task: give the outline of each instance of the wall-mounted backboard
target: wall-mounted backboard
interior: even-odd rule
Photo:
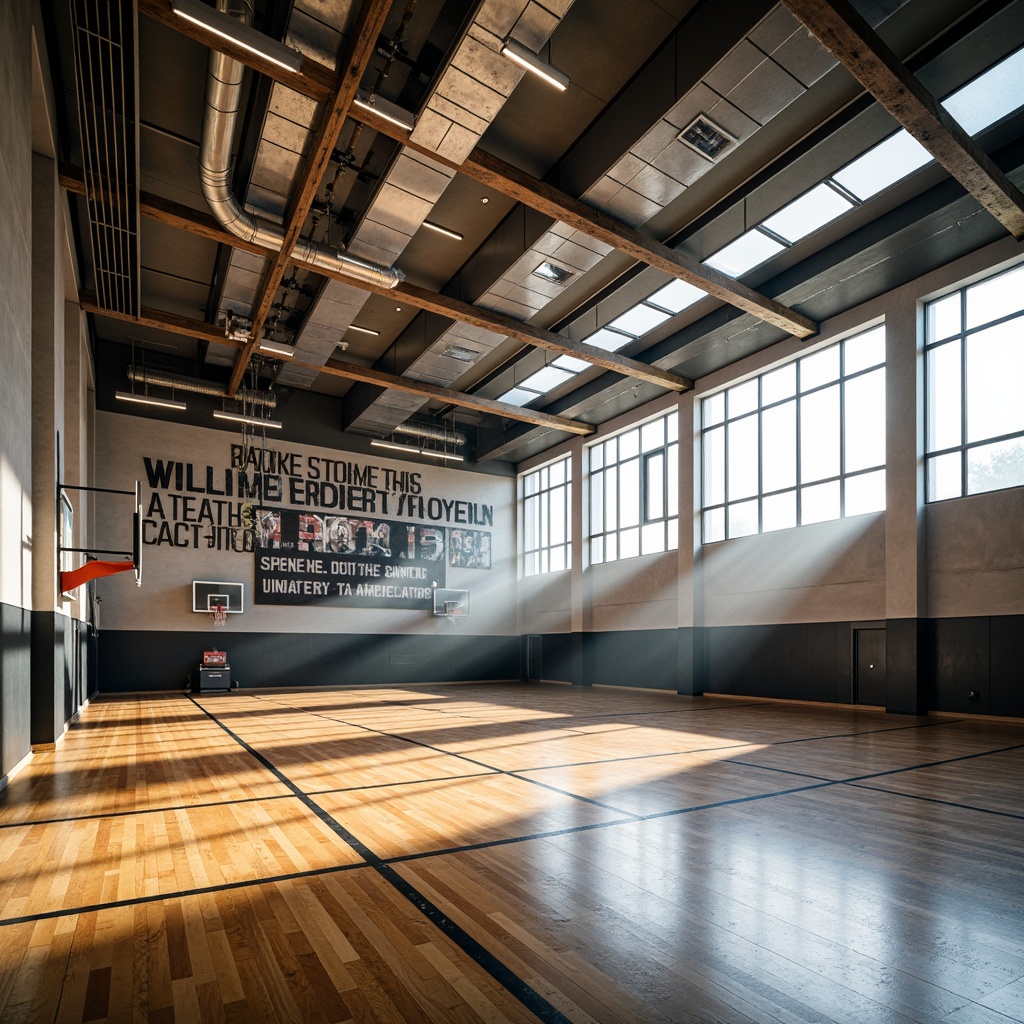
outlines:
[[[192,612],[209,613],[217,606],[225,607],[228,613],[238,614],[244,612],[244,583],[235,582],[192,581]]]

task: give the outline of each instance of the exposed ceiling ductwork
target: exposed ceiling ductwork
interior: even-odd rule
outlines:
[[[162,370],[130,365],[126,368],[126,375],[133,384],[166,388],[175,391],[180,391],[220,398],[228,397],[226,387],[201,378],[185,376]],[[277,406],[277,395],[272,391],[240,388],[234,396],[235,400],[272,409]]]
[[[284,243],[284,234],[280,226],[243,208],[231,188],[231,147],[239,107],[244,65],[216,51],[210,51],[206,101],[200,157],[200,179],[204,196],[216,218],[226,230],[245,240],[280,249]],[[395,267],[386,267],[315,242],[308,238],[299,240],[293,251],[295,258],[386,287],[393,287],[405,278]],[[242,0],[218,0],[218,10],[248,24],[250,6]]]

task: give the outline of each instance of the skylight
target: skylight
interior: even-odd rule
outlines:
[[[609,327],[631,335],[638,338],[663,323],[670,318],[670,314],[641,303],[634,307],[610,322]]]
[[[558,367],[572,373],[577,373],[589,368],[593,365],[581,359],[566,355],[563,355],[554,360],[551,365]]]
[[[900,130],[832,175],[833,180],[861,200],[867,200],[931,161],[932,157],[923,147],[904,130]]]
[[[782,251],[786,247],[755,228],[748,231],[703,262],[708,265],[734,278],[738,277]]]
[[[763,222],[764,227],[792,243],[796,242],[827,224],[852,208],[853,204],[829,185],[822,182]]]
[[[602,328],[584,340],[585,344],[600,348],[606,351],[616,351],[635,339],[630,336],[606,328]]]
[[[520,386],[543,393],[559,386],[574,376],[572,372],[558,368],[552,364],[544,367],[521,382]]]
[[[974,136],[1020,106],[1024,76],[1024,48],[1012,54],[980,76],[952,94],[943,101],[943,106],[957,120],[967,133]]]
[[[647,301],[676,314],[687,308],[706,296],[706,292],[693,285],[681,280],[674,280],[648,297]]]
[[[540,393],[525,389],[517,386],[512,388],[504,394],[500,396],[497,400],[521,407],[540,397]]]

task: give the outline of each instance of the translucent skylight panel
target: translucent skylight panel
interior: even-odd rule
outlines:
[[[592,364],[580,359],[566,355],[563,355],[553,361],[552,365],[571,373],[578,373],[591,367]]]
[[[702,262],[734,278],[738,277],[782,251],[785,246],[756,229],[752,229]]]
[[[571,372],[567,372],[552,365],[547,365],[521,382],[521,386],[533,390],[544,393],[563,384],[574,376]]]
[[[931,161],[932,157],[924,148],[904,130],[900,130],[832,176],[835,181],[861,200],[867,200]]]
[[[641,303],[612,321],[609,326],[638,338],[663,323],[670,318],[670,314],[663,311]]]
[[[1024,48],[1017,51],[945,99],[942,105],[970,135],[975,135],[1019,107],[1024,96]]]
[[[699,288],[682,280],[675,280],[657,291],[646,300],[675,314],[687,308],[706,296],[706,292]]]
[[[621,333],[602,328],[595,333],[584,339],[584,343],[607,351],[616,351],[634,339]]]
[[[796,242],[822,227],[851,209],[853,204],[825,183],[821,183],[764,221],[763,226],[791,242]]]
[[[539,397],[539,394],[519,387],[515,387],[499,397],[497,400],[518,406],[523,406]]]

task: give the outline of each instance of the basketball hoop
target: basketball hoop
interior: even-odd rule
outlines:
[[[444,601],[444,613],[450,624],[454,627],[459,627],[462,623],[463,609],[458,601]]]
[[[224,628],[227,620],[227,607],[223,605],[214,605],[209,608],[213,622],[214,628]]]

